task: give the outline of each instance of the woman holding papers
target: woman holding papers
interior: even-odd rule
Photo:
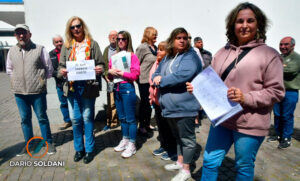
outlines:
[[[141,73],[138,80],[138,85],[141,99],[139,109],[139,129],[141,133],[147,133],[147,130],[151,130],[150,127],[151,114],[152,110],[150,105],[149,102],[149,89],[150,85],[148,81],[149,79],[149,73],[152,66],[156,60],[157,52],[157,48],[155,45],[156,40],[157,36],[157,30],[152,27],[148,27],[144,30],[144,34],[141,43],[142,43],[136,50],[136,54],[139,58],[140,62]]]
[[[70,81],[65,83],[64,88],[64,94],[67,96],[73,130],[74,147],[75,149],[74,161],[77,162],[83,158],[86,164],[93,160],[94,154],[93,155],[95,141],[93,133],[94,127],[94,114],[95,100],[99,95],[99,83],[95,80],[87,80],[83,81]],[[66,66],[66,61],[95,61],[95,69],[96,75],[100,75],[104,70],[104,62],[100,48],[97,42],[93,40],[84,21],[80,18],[74,16],[69,19],[67,23],[65,32],[66,40],[62,48],[60,58],[59,66],[60,76],[66,77],[68,73]],[[84,142],[83,135],[85,135],[85,145]]]
[[[226,25],[227,32],[228,44],[217,52],[212,62],[212,66],[217,73],[224,79],[224,83],[229,87],[227,94],[228,98],[232,101],[240,103],[243,108],[243,111],[232,117],[225,122],[215,128],[211,126],[204,154],[204,158],[202,170],[202,180],[217,180],[218,174],[218,170],[225,156],[233,143],[234,145],[237,176],[235,180],[253,180],[254,176],[254,164],[257,152],[266,135],[268,135],[268,130],[270,126],[270,114],[273,104],[280,101],[284,97],[283,74],[283,68],[281,58],[277,51],[265,44],[266,36],[266,29],[268,21],[264,13],[255,5],[246,2],[240,4],[231,11],[226,20],[227,26]],[[190,93],[193,89],[191,84],[187,83],[187,88]],[[233,65],[231,70],[227,68],[233,61]],[[238,63],[237,57],[244,55]],[[247,55],[242,52],[248,51]],[[229,72],[226,77],[224,73]]]
[[[175,28],[172,32],[167,40],[167,47],[166,45],[167,56],[162,60],[152,77],[154,84],[160,91],[159,103],[162,110],[162,116],[166,118],[173,134],[176,139],[177,145],[177,162],[171,164],[165,165],[165,169],[170,170],[180,170],[179,173],[171,180],[185,180],[191,177],[189,165],[192,161],[196,148],[195,123],[195,119],[198,113],[200,106],[195,97],[187,92],[185,85],[185,81],[191,81],[202,69],[201,62],[198,56],[191,46],[188,41],[188,32],[183,28]]]
[[[136,133],[137,127],[135,115],[136,107],[136,95],[134,86],[133,82],[139,78],[140,72],[140,65],[139,60],[133,52],[131,36],[128,31],[119,31],[117,38],[117,54],[112,56],[109,62],[109,79],[113,80],[114,84],[114,96],[118,117],[121,123],[122,135],[123,137],[118,146],[113,149],[118,152],[123,151],[121,155],[124,158],[128,158],[136,153],[135,140],[136,142]]]

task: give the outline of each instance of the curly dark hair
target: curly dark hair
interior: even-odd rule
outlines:
[[[257,22],[257,26],[258,30],[255,38],[256,38],[257,42],[260,39],[266,40],[266,28],[267,30],[269,20],[267,18],[263,11],[255,5],[251,3],[247,2],[245,2],[237,5],[229,14],[226,19],[226,30],[227,41],[232,44],[234,45],[238,45],[238,40],[235,34],[235,22],[238,14],[241,10],[248,9],[252,10],[255,15]]]
[[[181,33],[183,33],[187,35],[188,35],[188,33],[184,28],[180,27],[175,29],[171,32],[171,33],[169,37],[166,42],[167,42],[166,49],[166,53],[167,51],[168,56],[173,57],[174,57],[176,53],[175,53],[173,49],[174,47],[174,40],[175,40],[177,35]],[[185,50],[184,51],[184,52],[188,51],[191,45],[190,44],[188,40],[187,42],[187,46]]]

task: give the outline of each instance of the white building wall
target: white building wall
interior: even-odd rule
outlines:
[[[48,51],[53,48],[51,39],[54,34],[59,34],[64,35],[65,27],[67,21],[71,16],[76,15],[82,17],[87,24],[93,37],[99,44],[102,50],[109,44],[107,36],[110,30],[127,30],[132,34],[134,50],[140,43],[145,27],[152,26],[158,30],[158,42],[166,39],[174,28],[179,27],[184,27],[191,33],[193,37],[198,36],[203,37],[205,49],[210,50],[213,54],[226,43],[225,28],[225,19],[229,12],[239,3],[245,1],[237,0],[184,0],[102,0],[24,0],[25,12],[25,21],[29,26],[33,35],[32,40],[37,43],[45,45]],[[300,0],[249,0],[253,3],[260,7],[271,21],[267,34],[267,44],[277,49],[281,38],[285,36],[292,36],[296,40],[296,51],[300,52],[300,45],[297,44],[300,40],[300,25],[299,21],[300,17]]]

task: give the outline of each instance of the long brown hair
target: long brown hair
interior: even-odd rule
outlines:
[[[175,56],[174,47],[174,40],[175,40],[177,35],[181,33],[183,33],[187,35],[188,37],[188,33],[184,28],[180,27],[175,29],[171,32],[171,33],[168,39],[167,40],[166,51],[168,55],[168,56],[173,57]],[[189,49],[191,45],[190,44],[188,40],[187,42],[187,46],[185,50],[183,51],[185,52],[189,50],[187,49]]]
[[[251,3],[247,2],[245,2],[237,5],[229,14],[226,19],[226,30],[227,41],[232,44],[237,45],[238,45],[238,40],[235,34],[235,24],[238,13],[242,10],[246,9],[250,9],[255,15],[257,22],[257,26],[258,30],[255,38],[256,38],[257,42],[260,39],[266,40],[266,31],[268,24],[268,20],[266,16],[262,10],[255,5]]]
[[[132,52],[134,52],[133,49],[131,36],[129,32],[125,31],[121,31],[117,34],[119,35],[119,34],[123,35],[123,37],[127,39],[127,49],[126,51],[134,53]],[[118,41],[117,43],[117,52],[120,52],[121,51],[118,45]]]

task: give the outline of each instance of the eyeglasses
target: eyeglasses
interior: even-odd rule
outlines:
[[[117,41],[122,41],[120,40],[125,41],[128,39],[126,38],[117,38]]]
[[[188,39],[192,39],[191,35],[190,37],[189,35]]]
[[[76,28],[78,29],[81,28],[82,25],[80,24],[72,26],[71,25],[70,30],[72,30]]]

